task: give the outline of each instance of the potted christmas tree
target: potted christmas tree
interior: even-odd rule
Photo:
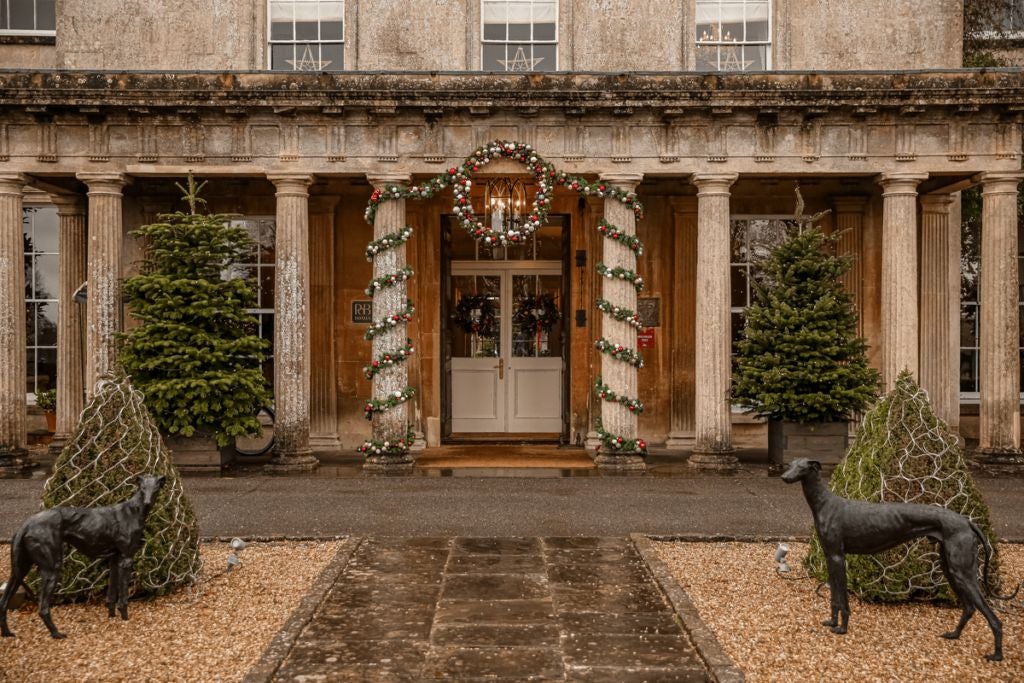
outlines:
[[[255,305],[256,295],[248,279],[227,276],[233,266],[251,251],[253,241],[244,229],[230,224],[230,216],[197,212],[197,206],[206,202],[197,196],[206,182],[197,185],[190,174],[184,196],[190,211],[159,215],[159,222],[144,226],[133,232],[148,244],[142,273],[126,280],[124,292],[134,317],[142,323],[124,335],[121,360],[134,385],[140,390],[179,467],[191,469],[219,469],[223,463],[220,449],[238,436],[259,434],[262,427],[256,416],[258,408],[270,402],[261,367],[267,343],[255,334],[257,320],[247,310]]]
[[[845,453],[848,431],[846,421],[874,401],[879,382],[878,372],[868,366],[865,341],[857,336],[857,313],[839,278],[850,268],[850,258],[835,255],[836,236],[826,236],[816,224],[824,213],[803,217],[803,202],[797,187],[797,214],[787,238],[760,263],[761,272],[753,284],[753,300],[746,312],[746,324],[736,350],[732,386],[732,401],[769,421],[769,451],[771,468],[779,469],[796,457],[809,457],[825,463],[836,463]]]

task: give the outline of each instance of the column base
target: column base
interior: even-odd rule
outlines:
[[[303,452],[285,453],[275,453],[271,460],[263,466],[264,472],[274,474],[283,474],[305,472],[309,472],[317,468],[319,464],[319,460],[309,451],[301,451]]]
[[[584,441],[584,448],[587,450],[597,450],[601,447],[602,443],[596,431],[588,431]]]
[[[415,462],[414,457],[409,453],[402,455],[384,454],[367,456],[363,465],[363,470],[371,473],[388,475],[393,474],[401,475],[411,473],[414,467]]]
[[[1018,467],[1024,470],[1024,454],[1019,448],[992,447],[976,448],[973,453],[973,459],[977,464],[988,467],[992,466],[1001,467]]]
[[[599,450],[594,458],[594,463],[598,470],[608,472],[642,472],[646,471],[646,464],[644,456],[636,453],[627,453],[605,452]]]
[[[30,459],[26,450],[22,449],[0,451],[0,478],[9,477],[15,477],[27,475],[34,465]]]
[[[734,470],[738,468],[739,462],[733,450],[708,452],[698,451],[695,450],[687,460],[688,466],[700,469],[715,470]]]

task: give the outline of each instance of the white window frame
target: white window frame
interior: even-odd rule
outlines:
[[[326,72],[336,72],[345,70],[345,34],[348,28],[346,17],[346,3],[350,0],[332,0],[342,2],[342,34],[340,39],[335,39],[324,40],[319,37],[315,40],[309,39],[300,40],[293,38],[289,40],[275,40],[271,37],[272,27],[272,16],[271,5],[275,0],[266,0],[266,69],[288,74],[301,71],[296,69],[288,70],[281,69],[273,70],[273,45],[294,45],[300,43],[311,43],[319,45],[326,44],[338,44],[342,46],[342,55],[343,59],[341,69],[327,69]],[[319,73],[323,70],[312,70],[308,73]],[[320,22],[318,17],[318,27]]]
[[[27,29],[6,29],[0,28],[0,35],[5,36],[56,36],[56,29],[49,30]],[[37,0],[33,0],[34,13],[38,14],[38,5]],[[8,17],[10,17],[9,0],[0,0],[3,3],[8,7]],[[55,6],[55,26],[56,24],[56,4]],[[35,17],[37,24],[39,18]]]
[[[555,65],[553,71],[559,71],[559,52],[558,47],[560,43],[560,0],[555,0],[555,36],[553,40],[536,40],[532,38],[528,40],[511,40],[507,38],[502,40],[484,39],[485,21],[485,6],[489,0],[480,0],[480,22],[479,26],[480,46],[480,62],[481,70],[490,73],[511,73],[507,71],[493,71],[484,67],[484,45],[493,45],[526,44],[532,45],[555,45]],[[531,20],[531,34],[534,28]],[[531,73],[532,71],[520,73]]]
[[[23,349],[26,354],[28,350],[34,350],[34,366],[30,367],[26,364],[26,384],[29,377],[35,377],[35,370],[38,365],[38,359],[37,355],[40,350],[53,350],[55,358],[58,352],[60,342],[59,337],[52,346],[41,346],[35,343],[38,337],[29,340],[26,333],[25,345]],[[23,297],[26,317],[29,305],[40,303],[53,304],[55,312],[59,311],[59,292],[51,292],[51,297],[46,299],[38,298],[33,290],[32,295]],[[53,209],[56,213],[56,207],[51,204],[33,202],[24,204],[23,215],[27,220],[31,211],[37,211],[43,209]],[[59,266],[59,235],[57,235],[58,241],[58,251],[31,251],[33,257],[38,255],[57,256]],[[26,391],[26,396],[30,405],[35,405],[36,391]],[[57,377],[53,377],[52,386],[56,386]],[[35,264],[32,268],[33,276],[35,273]],[[22,252],[27,256],[30,252]],[[59,232],[59,217],[57,227]],[[27,221],[22,224],[27,227]],[[33,389],[37,388],[34,384]]]
[[[704,41],[698,40],[696,35],[697,19],[697,6],[700,0],[694,0],[694,17],[691,36],[694,42],[695,56],[701,46],[765,46],[765,66],[763,71],[748,71],[744,70],[731,72],[718,69],[707,71],[707,73],[762,73],[773,70],[773,38],[774,34],[773,17],[773,0],[768,0],[767,7],[768,14],[767,23],[767,41]],[[748,0],[743,0],[745,7]],[[719,65],[721,60],[719,56]]]
[[[265,268],[273,268],[275,273],[278,266],[276,248],[277,219],[275,215],[256,214],[236,216],[228,221],[229,226],[248,229],[247,224],[255,224],[257,228],[260,222],[268,222],[274,224],[275,244],[274,262],[261,261],[259,254],[260,246],[259,235],[250,235],[255,243],[255,260],[247,260],[232,264],[227,273],[227,277],[233,277],[232,269],[237,268],[256,268],[256,277],[252,284],[257,296],[257,307],[246,309],[246,312],[252,315],[258,320],[257,335],[269,341],[271,346],[264,359],[263,364],[264,372],[267,365],[275,361],[274,330],[277,324],[276,305],[275,299],[275,307],[266,307],[262,297],[260,276]],[[263,337],[264,322],[267,315],[273,317],[269,337]]]

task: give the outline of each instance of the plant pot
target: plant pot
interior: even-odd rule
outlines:
[[[774,471],[780,471],[798,458],[806,458],[817,461],[824,465],[836,465],[844,456],[848,447],[848,427],[846,422],[814,423],[799,423],[777,420],[770,420],[768,437],[769,449],[769,468]]]
[[[45,414],[47,429],[51,434],[56,432],[56,413],[50,410],[46,410]]]
[[[204,435],[195,435],[191,437],[169,436],[164,437],[166,446],[171,451],[173,462],[181,472],[219,472],[224,465],[228,464],[230,460],[225,450],[220,449],[212,436]]]

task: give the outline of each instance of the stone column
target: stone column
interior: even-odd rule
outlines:
[[[835,198],[835,226],[838,237],[838,255],[852,258],[850,270],[841,278],[844,287],[851,297],[858,315],[857,334],[863,336],[864,325],[862,315],[864,298],[862,289],[863,281],[863,214],[867,201],[865,197],[849,196]]]
[[[402,402],[389,410],[374,413],[372,421],[372,440],[393,442],[407,438],[410,424],[409,402]],[[374,221],[374,239],[397,233],[406,225],[406,199],[400,198],[383,202],[378,207]],[[408,297],[408,283],[403,281],[378,291],[372,298],[372,315],[374,322],[404,310]],[[380,401],[409,387],[407,363],[397,363],[389,369],[378,374],[372,379],[372,397]],[[406,244],[379,252],[373,259],[373,279],[397,272],[406,266]],[[371,354],[374,359],[387,352],[403,348],[408,338],[407,325],[400,324],[373,337]],[[363,468],[376,471],[404,471],[412,468],[414,458],[410,455],[382,455],[367,456]],[[408,173],[377,172],[366,175],[373,188],[383,189],[388,186],[407,186],[412,178]]]
[[[267,175],[276,188],[274,363],[275,436],[274,455],[264,469],[271,472],[309,471],[319,465],[310,448],[310,419],[309,274],[309,246],[308,186],[313,182],[313,175],[299,173]]]
[[[60,267],[57,339],[57,387],[56,430],[48,448],[53,456],[59,453],[77,426],[78,419],[84,407],[85,387],[85,347],[83,305],[74,299],[75,292],[86,280],[87,253],[86,204],[81,196],[56,194],[49,198],[57,207],[59,219],[59,259]]]
[[[126,182],[125,174],[104,172],[83,172],[76,175],[88,188],[88,224],[86,330],[85,390],[90,396],[98,379],[114,370],[117,358],[117,336],[122,326],[121,271],[123,241],[122,190]]]
[[[978,459],[988,464],[1023,466],[1024,462],[1020,447],[1020,413],[1019,302],[1017,189],[1022,173],[986,173],[981,176],[983,202],[981,235],[980,330],[980,411]]]
[[[676,449],[692,449],[695,443],[694,402],[694,366],[697,246],[697,198],[685,197],[673,202],[673,234],[672,303],[669,310],[670,332],[670,429],[665,447]]]
[[[639,399],[638,368],[602,352],[601,357],[601,375],[605,384],[620,396]],[[600,410],[603,427],[606,431],[627,441],[639,438],[638,415],[619,403],[600,400]],[[633,284],[625,280],[600,278],[602,298],[622,308],[637,310],[637,293]],[[637,330],[626,323],[601,313],[602,336],[611,343],[636,351],[637,347]],[[632,207],[616,199],[604,199],[604,219],[623,233],[629,235],[636,235],[636,218]],[[637,270],[637,255],[626,246],[612,239],[602,239],[602,261],[610,270],[618,267],[633,271]],[[639,470],[645,467],[642,456],[634,453],[624,453],[602,446],[594,462],[599,468]],[[642,179],[642,175],[634,173],[606,173],[599,176],[606,185],[617,187],[626,192],[633,192]]]
[[[730,227],[730,188],[738,177],[737,173],[695,173],[690,181],[698,188],[696,291],[695,400],[695,420],[696,440],[694,450],[688,462],[693,467],[719,469],[733,468],[738,464],[731,441],[731,408],[729,398],[731,374]]]
[[[921,298],[920,343],[920,384],[929,396],[931,405],[936,415],[948,424],[954,423],[954,413],[959,414],[958,377],[950,372],[952,365],[949,358],[951,351],[950,336],[954,328],[950,319],[951,312],[950,299],[959,302],[959,287],[951,288],[950,269],[959,268],[958,256],[951,253],[948,233],[952,229],[949,210],[954,198],[948,194],[921,196],[922,209],[920,294]]]
[[[315,450],[339,451],[341,447],[337,429],[337,392],[335,382],[334,343],[334,220],[338,197],[311,197],[309,246],[310,262],[310,277],[311,383],[310,388],[311,412],[310,445]]]
[[[26,179],[21,174],[3,173],[0,177],[0,407],[0,474],[16,474],[32,466],[27,457],[26,394],[26,328],[25,299],[23,190]]]
[[[919,373],[918,328],[917,185],[928,177],[923,173],[884,173],[876,181],[882,186],[883,206],[881,298],[882,356],[881,370],[884,391],[891,391],[900,372],[907,369],[917,378]]]

